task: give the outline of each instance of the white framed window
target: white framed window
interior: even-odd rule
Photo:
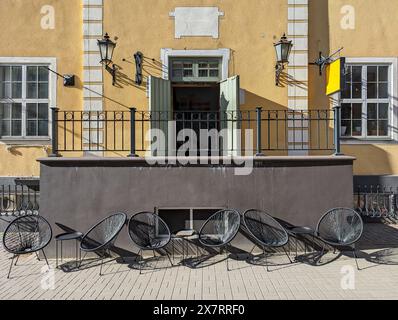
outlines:
[[[172,58],[170,67],[169,74],[171,74],[171,80],[175,82],[217,82],[221,80],[221,73],[220,71],[222,67],[220,58]]]
[[[163,48],[160,53],[162,65],[162,78],[168,80],[172,80],[172,75],[169,75],[171,65],[172,61],[176,61],[177,58],[182,60],[187,59],[198,58],[203,62],[200,67],[198,66],[197,67],[198,72],[197,75],[199,79],[199,68],[201,70],[200,75],[202,75],[202,81],[207,81],[205,76],[206,74],[213,79],[226,80],[229,76],[230,49],[225,48],[221,49],[213,50],[176,50],[168,48]],[[206,64],[209,62],[213,62],[216,58],[219,62],[218,68],[217,75],[215,69],[216,69],[214,64],[212,65]],[[186,74],[190,74],[188,70]],[[193,69],[192,72],[196,72]]]
[[[8,58],[0,57],[0,140],[48,140],[50,137],[50,108],[55,105],[56,85],[56,78],[47,68],[56,71],[56,64],[54,58]]]
[[[346,63],[346,76],[344,89],[341,95],[341,132],[342,138],[349,139],[366,140],[391,140],[396,139],[396,117],[394,114],[394,101],[393,97],[396,97],[396,83],[397,59],[391,58],[347,58]]]

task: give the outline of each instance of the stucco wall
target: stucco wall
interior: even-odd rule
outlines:
[[[135,72],[132,55],[138,50],[159,62],[161,48],[185,49],[207,49],[230,48],[232,54],[229,67],[229,75],[240,74],[241,86],[245,93],[245,103],[241,108],[252,108],[259,106],[269,109],[287,109],[287,88],[277,88],[274,83],[274,67],[275,55],[272,43],[277,41],[287,29],[287,0],[248,0],[244,1],[230,0],[172,0],[168,1],[106,0],[104,7],[103,29],[113,37],[118,37],[114,60],[121,68],[120,75],[126,81],[117,87],[113,87],[109,73],[104,72],[104,93],[109,98],[104,100],[104,108],[108,110],[124,110],[131,106],[144,110],[149,106],[144,86],[138,88],[130,84]],[[83,0],[2,0],[0,13],[1,43],[7,44],[0,47],[0,56],[57,57],[57,71],[62,74],[70,73],[78,76],[75,88],[64,88],[60,79],[57,84],[57,106],[62,109],[83,109],[82,85],[83,69],[82,22]],[[347,4],[345,0],[309,0],[309,61],[315,61],[320,51],[330,53],[339,48],[344,47],[343,55],[349,57],[397,57],[398,45],[395,40],[398,21],[394,18],[398,8],[397,0],[353,0],[348,4],[355,8],[355,30],[342,30],[340,22],[343,16],[340,9]],[[205,37],[174,38],[174,19],[168,15],[180,6],[216,6],[225,14],[220,19],[219,38]],[[354,168],[355,174],[398,174],[396,163],[398,149],[396,145],[379,143],[343,147],[343,151],[358,158]],[[39,167],[34,160],[38,157],[47,155],[44,147],[17,147],[11,152],[0,143],[0,176],[39,176]],[[309,67],[309,106],[313,109],[329,107],[329,100],[324,94],[324,77],[319,77],[317,67]],[[43,30],[40,25],[43,15],[39,12],[44,4],[55,8],[55,29]],[[160,71],[153,68],[147,68],[144,74],[160,75]],[[110,156],[120,156],[113,152]]]
[[[57,98],[56,105],[63,109],[80,110],[82,106],[82,86],[80,80],[82,76],[82,0],[2,0],[0,14],[0,42],[4,44],[0,46],[0,57],[55,57],[57,61],[57,71],[61,74],[76,74],[76,87],[64,88],[62,79],[57,80]],[[6,146],[0,142],[0,176],[39,176],[39,166],[35,160],[47,155],[46,148],[39,145],[50,145],[50,143],[34,143],[35,146],[23,147],[29,143],[24,143],[20,146],[7,150]],[[55,28],[46,30],[41,28],[41,20],[44,16],[41,12],[42,6],[53,6],[55,12]]]

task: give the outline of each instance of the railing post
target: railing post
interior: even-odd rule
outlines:
[[[137,109],[135,107],[131,107],[133,108],[130,108],[130,155],[129,153],[128,157],[138,157],[138,155],[136,153],[136,135],[135,137],[136,131],[136,126],[135,128],[136,120],[136,113]]]
[[[257,107],[256,110],[256,116],[257,134],[257,144],[256,151],[257,149],[256,156],[260,157],[265,155],[262,152],[262,111],[262,107]]]
[[[51,107],[51,119],[52,123],[51,127],[52,141],[52,151],[49,157],[59,157],[61,156],[58,151],[58,115],[59,109],[55,107]]]
[[[342,153],[341,152],[341,106],[335,106],[333,110],[334,110],[334,134],[335,152],[334,156],[340,156],[344,154]]]

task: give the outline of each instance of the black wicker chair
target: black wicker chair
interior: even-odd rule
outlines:
[[[360,215],[354,210],[347,208],[336,208],[329,211],[325,214],[323,216],[318,223],[316,230],[316,236],[325,243],[333,247],[350,247],[352,250],[358,270],[360,270],[357,259],[355,244],[360,240],[363,232],[363,221]],[[321,256],[322,257],[325,250],[325,246],[323,246]]]
[[[94,226],[83,236],[81,240],[80,249],[85,253],[80,262],[80,266],[87,253],[93,252],[99,255],[101,259],[100,274],[102,276],[102,268],[104,259],[106,255],[110,256],[109,250],[113,245],[118,235],[122,229],[125,225],[127,220],[127,215],[124,213],[116,213],[104,219]]]
[[[231,241],[234,239],[238,232],[240,227],[240,213],[235,210],[230,209],[226,209],[215,213],[204,223],[200,230],[199,235],[199,243],[205,247],[215,248],[219,248],[224,249],[227,253],[227,249]],[[227,264],[227,270],[230,271],[228,262],[229,258],[228,255],[226,260]]]
[[[52,238],[52,230],[50,224],[43,217],[36,215],[32,215],[28,216],[24,216],[17,218],[10,223],[6,229],[3,236],[3,243],[5,250],[6,250],[13,255],[9,271],[7,278],[10,279],[11,270],[14,263],[14,259],[17,258],[15,264],[16,266],[20,255],[35,253],[39,261],[40,259],[38,253],[40,251],[42,252],[48,266],[49,267],[48,261],[44,251],[44,249],[50,242]]]
[[[139,265],[140,275],[142,272],[142,263],[144,259],[142,255],[142,251],[152,251],[155,258],[156,256],[155,250],[160,250],[167,246],[171,240],[171,233],[169,228],[165,222],[157,215],[151,212],[142,212],[136,214],[130,218],[128,225],[129,236],[134,243],[139,249],[139,253],[140,261]],[[167,251],[166,254],[172,267],[173,265],[171,259]]]
[[[283,228],[281,224],[268,214],[260,210],[251,209],[244,212],[243,217],[243,225],[252,241],[258,246],[262,248],[264,253],[267,271],[269,271],[267,256],[265,252],[265,248],[282,248],[288,258],[290,263],[292,262],[289,256],[284,247],[289,241],[289,237],[287,231]],[[254,246],[252,250],[253,251],[256,246]]]

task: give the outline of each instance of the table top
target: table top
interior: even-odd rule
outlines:
[[[173,237],[178,238],[188,238],[195,237],[197,236],[197,232],[195,230],[187,229],[188,230],[183,230],[179,231],[174,234],[173,233]]]
[[[296,227],[289,230],[293,233],[298,234],[302,234],[306,235],[306,234],[310,235],[314,235],[315,234],[315,230],[309,227]]]
[[[73,232],[69,233],[63,233],[56,236],[55,239],[58,241],[75,240],[80,239],[83,235],[83,233],[79,232]]]

